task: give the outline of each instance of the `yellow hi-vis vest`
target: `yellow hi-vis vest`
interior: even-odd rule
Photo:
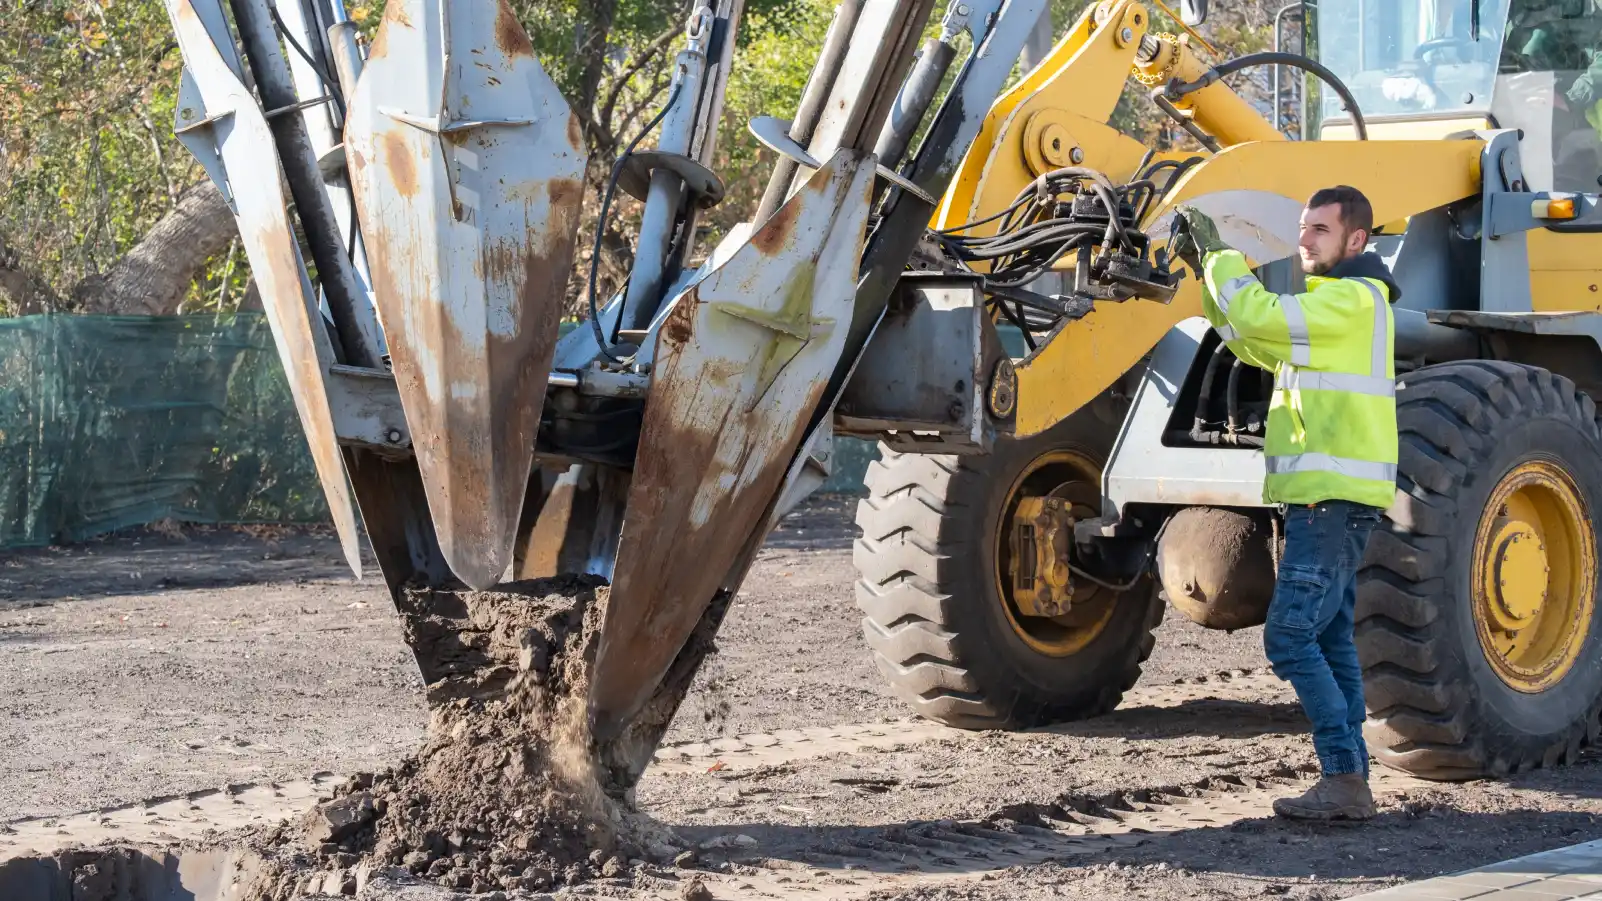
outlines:
[[[1262,287],[1239,251],[1228,250],[1209,253],[1204,262],[1203,306],[1206,317],[1240,360],[1276,373],[1265,438],[1264,502],[1303,505],[1339,498],[1385,509],[1393,502],[1398,455],[1398,435],[1395,410],[1394,327],[1387,284],[1377,278],[1307,277],[1308,292],[1296,295],[1277,295]]]

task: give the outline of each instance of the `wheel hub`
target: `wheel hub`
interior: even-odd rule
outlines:
[[[1596,536],[1586,502],[1571,476],[1556,461],[1533,459],[1519,464],[1502,477],[1489,496],[1476,533],[1471,569],[1474,620],[1484,656],[1505,683],[1519,692],[1540,693],[1558,683],[1571,670],[1589,633],[1594,610],[1597,573]]]
[[[1010,570],[1014,601],[1022,615],[1052,617],[1066,615],[1071,605],[1074,591],[1070,569],[1067,562],[1071,548],[1074,518],[1068,502],[1057,496],[1026,497],[1019,502],[1010,531],[1011,551]]]
[[[1487,595],[1493,602],[1490,606],[1491,617],[1503,631],[1515,633],[1530,625],[1536,618],[1547,598],[1549,569],[1545,547],[1534,527],[1528,522],[1499,516],[1493,533],[1494,565],[1486,569],[1491,582],[1484,587]]]
[[[1027,465],[1007,490],[998,528],[992,537],[997,594],[1013,632],[1033,650],[1050,657],[1067,657],[1082,651],[1102,632],[1113,612],[1119,593],[1074,577],[1070,564],[1075,519],[1097,515],[1100,509],[1100,469],[1092,460],[1073,450],[1048,451]]]

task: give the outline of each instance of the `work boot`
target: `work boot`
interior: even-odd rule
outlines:
[[[1373,817],[1376,812],[1373,796],[1366,780],[1362,774],[1325,775],[1309,790],[1297,797],[1276,799],[1273,803],[1273,809],[1276,814],[1292,819],[1324,821],[1339,820],[1365,820]]]

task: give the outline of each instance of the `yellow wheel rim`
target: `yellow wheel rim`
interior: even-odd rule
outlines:
[[[1483,652],[1502,680],[1516,691],[1538,693],[1558,683],[1572,667],[1587,637],[1595,607],[1596,571],[1596,537],[1586,504],[1573,479],[1554,462],[1537,460],[1522,463],[1505,475],[1493,491],[1479,521],[1473,553],[1471,580],[1474,620]]]
[[[1100,515],[1100,468],[1093,460],[1075,451],[1059,450],[1044,454],[1027,465],[1008,488],[998,526],[990,536],[996,595],[1014,632],[1035,652],[1052,657],[1068,657],[1081,651],[1101,634],[1113,612],[1119,593],[1075,578],[1072,608],[1066,615],[1055,617],[1024,616],[1020,611],[1009,588],[1010,554],[1006,534],[1019,503],[1023,498],[1055,495],[1068,500],[1075,519]]]

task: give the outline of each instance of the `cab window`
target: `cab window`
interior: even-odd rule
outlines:
[[[1349,87],[1368,118],[1483,115],[1491,106],[1502,36],[1499,26],[1505,17],[1508,0],[1322,0],[1308,4],[1305,20],[1307,47]],[[1332,120],[1346,117],[1340,101],[1333,91],[1320,91],[1323,118]]]
[[[1522,129],[1521,158],[1526,178],[1533,189],[1597,193],[1602,172],[1602,0],[1512,0],[1500,61],[1492,113],[1500,127]]]

